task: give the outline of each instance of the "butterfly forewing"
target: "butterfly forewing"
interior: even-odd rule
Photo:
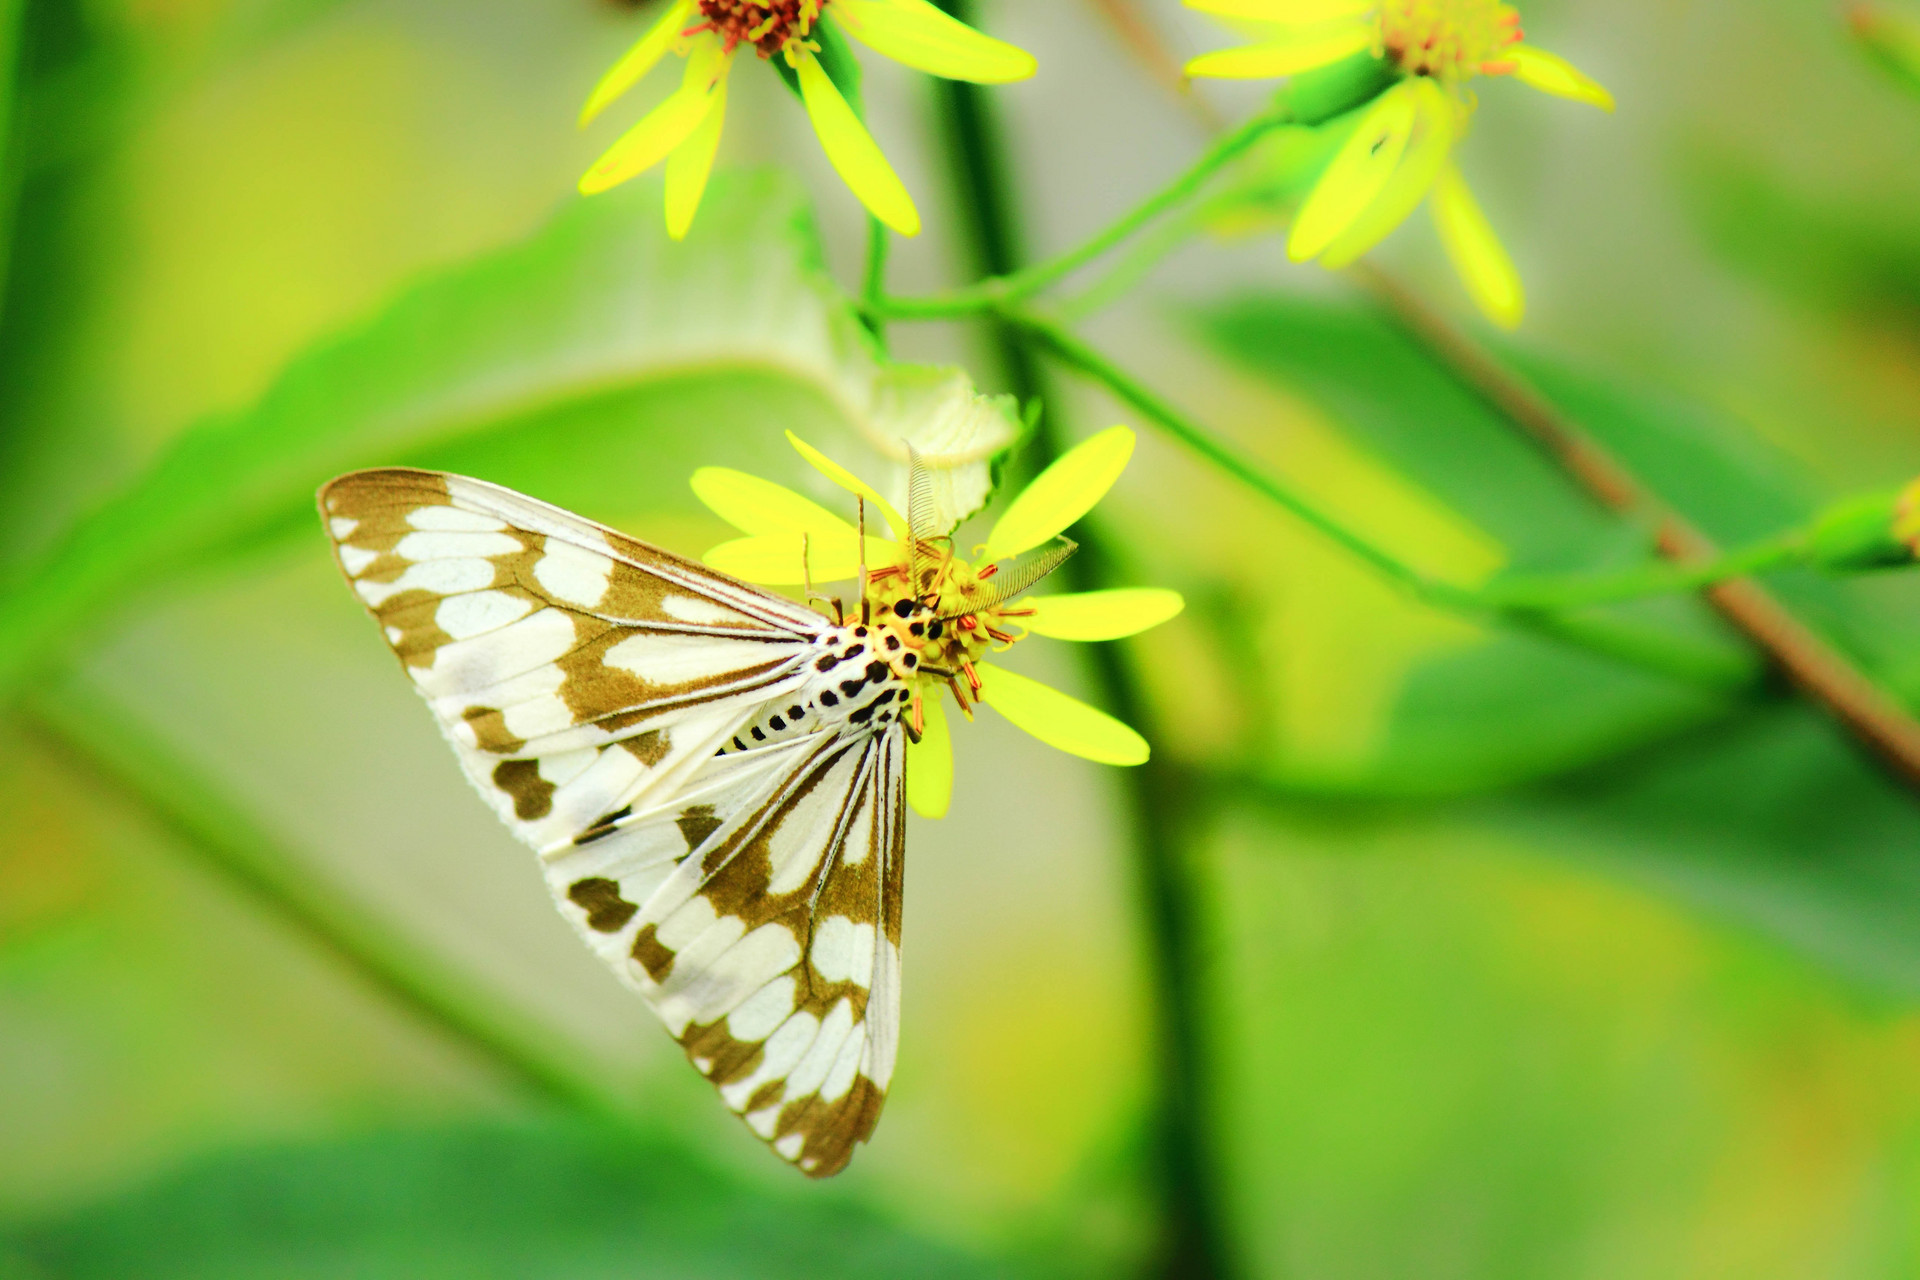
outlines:
[[[475,785],[523,840],[546,849],[652,790],[666,790],[713,752],[760,703],[787,690],[822,620],[811,613],[623,535],[481,482],[426,472],[386,469],[341,477],[321,495],[340,564],[428,701]]]
[[[440,473],[391,468],[345,475],[322,490],[321,505],[340,565],[435,714],[471,780],[516,835],[542,852],[549,882],[563,910],[612,969],[645,996],[731,1107],[780,1154],[816,1177],[838,1171],[876,1123],[897,1044],[900,900],[904,831],[899,723],[808,720],[794,735],[761,747],[739,735],[803,695],[814,663],[831,669],[837,637],[816,613],[637,540],[497,486]]]

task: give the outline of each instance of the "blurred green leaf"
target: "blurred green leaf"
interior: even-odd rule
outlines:
[[[774,1192],[719,1173],[669,1139],[619,1127],[554,1124],[385,1133],[321,1143],[242,1150],[211,1157],[76,1211],[7,1233],[28,1274],[55,1280],[415,1280],[455,1279],[611,1280],[615,1277],[972,1277],[1026,1274],[917,1238],[842,1197],[813,1186]]]
[[[1215,1031],[1234,1111],[1223,1128],[1249,1274],[1352,1280],[1410,1277],[1696,1280],[1727,1265],[1752,1278],[1905,1276],[1913,1272],[1912,1201],[1920,1169],[1913,1130],[1882,1118],[1912,1112],[1912,1016],[1878,995],[1914,996],[1919,830],[1910,803],[1872,775],[1814,712],[1783,707],[1511,801],[1437,809],[1278,804],[1260,814],[1231,810],[1205,862],[1216,883],[1214,955],[1236,985]]]
[[[986,497],[990,462],[1017,434],[1009,402],[979,402],[961,372],[882,366],[845,301],[824,275],[801,195],[788,181],[770,172],[718,182],[690,239],[670,243],[648,205],[659,196],[641,183],[618,195],[573,203],[532,241],[464,265],[409,291],[364,327],[297,358],[254,409],[198,425],[182,435],[133,486],[85,521],[13,588],[0,628],[0,689],[16,678],[68,630],[186,561],[305,517],[318,484],[354,466],[483,457],[449,446],[491,432],[527,468],[544,456],[547,478],[582,474],[601,495],[620,480],[682,483],[685,468],[664,469],[651,451],[649,390],[728,398],[712,421],[734,427],[759,415],[772,435],[781,409],[798,395],[826,405],[840,429],[821,445],[904,462],[903,436],[954,471],[953,500],[976,505]],[[609,455],[600,447],[623,430],[649,447],[640,457]],[[770,382],[784,382],[786,395],[760,396]],[[739,431],[727,431],[729,448],[744,448]],[[716,444],[695,429],[690,444]]]
[[[1815,195],[1791,189],[1763,165],[1736,156],[1701,150],[1681,170],[1691,212],[1712,252],[1787,296],[1824,307],[1902,316],[1912,326],[1920,316],[1920,236],[1908,211],[1869,204],[1834,193]]]
[[[1816,710],[1793,704],[1763,708],[1581,776],[1548,785],[1498,807],[1503,825],[1546,838],[1557,851],[1630,876],[1781,941],[1836,971],[1907,999],[1920,998],[1920,805]]]
[[[1545,571],[1587,566],[1598,548],[1607,547],[1614,522],[1579,499],[1551,462],[1403,335],[1366,310],[1277,295],[1257,295],[1209,307],[1193,316],[1200,333],[1212,346],[1253,373],[1302,394],[1323,407],[1376,454],[1472,520],[1510,548],[1514,569]]]
[[[1513,572],[1551,572],[1637,562],[1650,556],[1650,539],[1595,506],[1545,455],[1407,337],[1371,311],[1292,298],[1248,297],[1198,313],[1198,329],[1213,346],[1255,373],[1315,401],[1382,459],[1503,543]],[[1386,734],[1366,764],[1330,772],[1307,760],[1276,761],[1277,776],[1303,790],[1431,796],[1491,788],[1589,763],[1723,713],[1725,698],[1533,636],[1496,632],[1475,647],[1442,655],[1417,667],[1402,690]],[[1605,421],[1591,424],[1628,458],[1654,467],[1653,479],[1682,489],[1675,499],[1698,498],[1721,525],[1746,524],[1770,532],[1790,523],[1801,508],[1733,438],[1695,433],[1693,424],[1635,411],[1605,390],[1541,363],[1529,363],[1526,371],[1577,413]],[[1739,644],[1694,600],[1639,604],[1624,612],[1739,652]]]
[[[1410,798],[1450,796],[1485,791],[1578,768],[1726,715],[1729,699],[1710,690],[1693,689],[1582,650],[1525,634],[1493,633],[1478,645],[1425,660],[1410,673],[1395,705],[1386,734],[1362,770],[1325,773],[1303,760],[1278,761],[1273,775],[1294,790]]]

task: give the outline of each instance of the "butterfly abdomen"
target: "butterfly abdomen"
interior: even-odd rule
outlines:
[[[888,629],[861,626],[830,629],[822,634],[804,668],[806,682],[789,695],[769,705],[726,744],[721,753],[746,751],[821,730],[865,729],[877,733],[899,717],[907,702],[910,689],[898,654],[889,652],[884,642],[893,634]]]

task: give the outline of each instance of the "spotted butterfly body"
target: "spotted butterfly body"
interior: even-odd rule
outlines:
[[[514,834],[537,850],[557,904],[596,953],[649,1003],[725,1101],[775,1151],[813,1177],[837,1173],[874,1128],[892,1075],[898,1031],[905,724],[914,661],[888,623],[839,626],[806,607],[499,486],[436,472],[386,468],[343,475],[322,489],[319,503],[341,567],[431,709],[471,782]]]

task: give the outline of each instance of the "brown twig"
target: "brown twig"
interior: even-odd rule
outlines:
[[[1709,562],[1720,553],[1711,538],[1655,495],[1635,474],[1546,398],[1386,273],[1362,264],[1354,274],[1402,326],[1470,390],[1535,440],[1587,493],[1607,509],[1639,519],[1655,530],[1657,550],[1667,559],[1685,566]],[[1708,588],[1702,593],[1718,612],[1768,654],[1798,689],[1828,710],[1909,785],[1920,789],[1920,721],[1838,650],[1789,611],[1770,591],[1752,579],[1739,577]]]

